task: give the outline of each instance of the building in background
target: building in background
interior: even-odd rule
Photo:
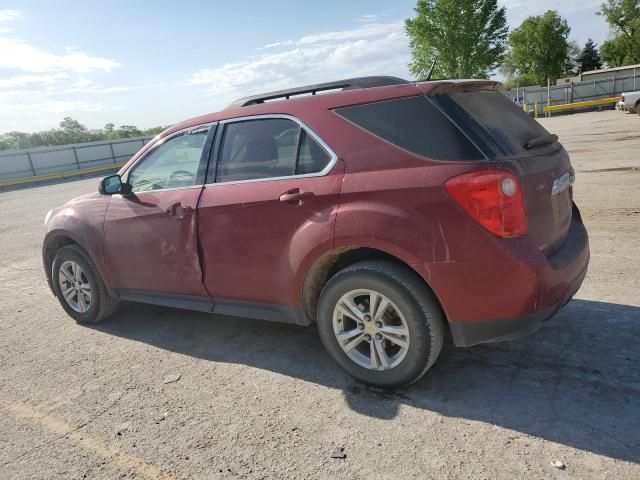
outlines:
[[[584,82],[598,80],[617,78],[637,77],[640,76],[640,64],[631,65],[620,67],[602,69],[585,72],[576,76],[558,79],[556,83],[558,85],[564,85],[568,83]]]

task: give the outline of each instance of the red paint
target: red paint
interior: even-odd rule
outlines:
[[[48,223],[45,244],[63,233],[84,247],[94,259],[109,289],[125,288],[273,303],[300,309],[305,276],[315,261],[333,250],[348,247],[369,247],[388,253],[414,268],[433,289],[450,321],[492,320],[521,317],[566,300],[580,283],[589,258],[588,247],[563,269],[553,270],[546,257],[560,247],[572,219],[570,190],[551,197],[551,182],[571,167],[565,150],[548,153],[544,148],[538,158],[522,161],[516,158],[482,162],[449,162],[426,159],[400,149],[368,133],[333,113],[332,108],[416,95],[439,88],[462,88],[458,85],[433,82],[354,90],[255,105],[196,118],[176,125],[148,144],[120,171],[124,171],[159,140],[179,129],[224,119],[263,114],[289,114],[302,120],[331,146],[340,159],[327,176],[215,185],[189,189],[108,197],[95,194],[55,210]],[[490,169],[509,170],[522,188],[528,233],[517,238],[499,238],[479,224],[445,192],[443,185],[451,177]],[[181,221],[167,215],[166,210],[178,202],[194,211]],[[298,190],[302,193],[301,202],[281,201],[281,196]],[[478,82],[478,87],[494,87],[492,82]]]
[[[334,227],[344,166],[339,162],[327,176],[319,177],[287,179],[264,182],[212,185],[204,188],[198,210],[199,227],[205,273],[205,286],[212,297],[273,303],[298,306],[300,301],[300,275],[319,254],[332,249]],[[280,202],[281,195],[295,189],[309,194],[297,202]]]
[[[196,221],[194,213],[186,213],[183,218],[176,218],[176,204],[195,210],[200,192],[198,188],[139,193],[134,195],[113,195],[106,211],[104,226],[104,249],[110,274],[109,285],[111,289],[131,289],[153,291],[177,294],[207,295],[201,283],[202,277],[198,259]]]

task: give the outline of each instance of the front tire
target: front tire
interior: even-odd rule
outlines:
[[[432,293],[416,273],[399,265],[385,261],[364,261],[343,269],[332,277],[322,291],[318,306],[318,327],[323,344],[335,361],[352,376],[363,383],[382,388],[391,388],[411,384],[423,376],[436,360],[442,348],[444,336],[444,319],[439,304]]]
[[[119,302],[109,292],[101,278],[92,260],[84,250],[76,245],[68,245],[59,249],[56,254],[52,266],[52,281],[57,298],[66,313],[79,323],[86,324],[96,323],[107,318],[115,312]]]

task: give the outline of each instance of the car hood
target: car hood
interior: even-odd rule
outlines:
[[[70,219],[80,220],[92,224],[98,221],[103,221],[105,211],[109,201],[110,197],[93,191],[92,193],[81,195],[70,200],[61,206],[55,208],[48,212],[45,221],[45,231],[54,228],[64,228]]]

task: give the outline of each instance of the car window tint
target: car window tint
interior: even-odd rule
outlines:
[[[194,186],[202,153],[206,139],[207,130],[192,134],[184,134],[170,139],[151,151],[137,164],[132,169],[128,177],[128,182],[131,186],[132,192],[140,192],[171,188],[176,188]]]
[[[484,159],[483,155],[455,124],[450,121],[433,103],[423,96],[416,96],[407,98],[385,101],[337,109],[336,112],[340,115],[373,134],[399,147],[419,155],[438,160],[479,160]]]
[[[303,130],[301,133],[300,145],[296,170],[296,174],[307,174],[321,172],[332,159],[328,153],[316,140]]]
[[[297,149],[300,133],[300,128],[298,124],[288,119],[260,119],[236,122],[226,125],[216,169],[216,182],[225,182],[290,176],[295,173]]]
[[[474,121],[484,129],[484,135],[493,140],[492,145],[497,154],[507,154],[511,155],[527,153],[524,145],[533,138],[549,133],[544,127],[501,93],[496,91],[480,91],[454,92],[442,97],[436,96],[436,100],[440,102],[446,108],[450,106],[446,101],[447,97],[467,113],[468,119],[460,118],[460,125],[464,127]]]

